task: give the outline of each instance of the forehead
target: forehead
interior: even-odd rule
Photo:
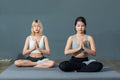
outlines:
[[[34,23],[33,26],[40,26],[40,24],[38,23]]]
[[[86,25],[81,21],[77,21],[77,25]]]

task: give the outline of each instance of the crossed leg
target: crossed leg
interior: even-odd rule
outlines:
[[[17,60],[13,63],[17,66],[19,67],[23,67],[32,66],[30,67],[35,66],[37,65],[37,62],[33,62],[29,60]]]
[[[33,67],[44,68],[51,68],[55,66],[55,62],[51,60],[46,60],[40,63]]]

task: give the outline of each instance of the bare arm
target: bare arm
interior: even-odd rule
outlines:
[[[48,40],[46,36],[44,38],[45,50],[42,49],[38,47],[37,49],[41,52],[45,54],[50,55],[50,49]]]
[[[92,36],[89,36],[88,38],[90,42],[90,45],[91,49],[89,49],[85,47],[82,48],[86,51],[84,52],[86,52],[94,56],[96,56],[96,49],[94,40]]]
[[[64,50],[65,55],[72,54],[80,50],[82,48],[80,47],[74,49],[71,49],[72,44],[73,40],[73,38],[74,37],[70,36],[67,41],[65,48],[65,52]]]

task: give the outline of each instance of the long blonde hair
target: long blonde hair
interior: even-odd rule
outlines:
[[[33,30],[33,28],[36,23],[39,24],[40,28],[39,34],[42,35],[43,35],[43,26],[40,20],[37,19],[32,22],[31,31],[31,35],[33,35],[34,37],[35,33]]]

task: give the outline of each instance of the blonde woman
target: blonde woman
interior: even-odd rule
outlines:
[[[49,60],[48,58],[44,57],[45,53],[46,55],[50,55],[50,50],[49,43],[47,37],[48,36],[43,35],[43,27],[41,22],[39,22],[41,21],[37,19],[33,21],[31,29],[31,35],[29,35],[26,39],[25,44],[23,50],[23,55],[28,55],[26,54],[30,55],[24,60],[23,59],[19,60],[16,60],[14,63],[15,65],[19,67],[28,66],[34,67],[45,68],[49,68],[54,67],[55,63],[53,60]]]

